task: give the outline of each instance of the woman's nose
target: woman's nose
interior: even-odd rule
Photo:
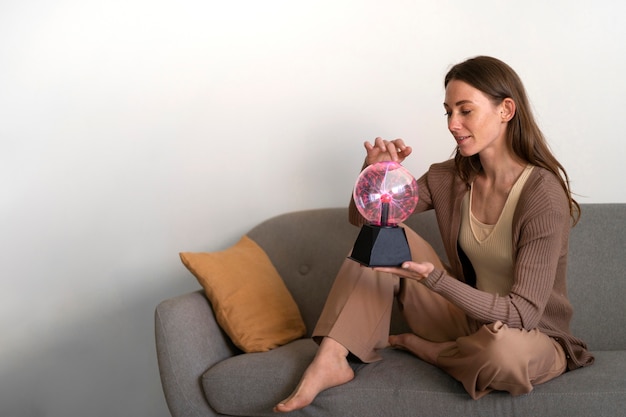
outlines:
[[[448,127],[449,131],[454,132],[459,130],[460,128],[460,124],[458,119],[459,118],[454,115],[450,115],[448,118]]]

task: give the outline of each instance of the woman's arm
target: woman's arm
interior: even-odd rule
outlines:
[[[567,239],[570,223],[569,213],[566,206],[561,204],[552,205],[548,203],[546,207],[529,209],[519,228],[519,232],[514,259],[514,283],[509,294],[501,296],[479,290],[451,276],[444,270],[436,269],[430,264],[407,262],[400,268],[384,268],[385,272],[390,272],[402,277],[418,280],[432,290],[440,294],[463,310],[469,316],[483,323],[490,323],[499,320],[511,327],[531,329],[537,326],[552,293],[556,276],[561,263],[564,262],[564,243]]]
[[[514,268],[514,283],[508,295],[501,296],[478,290],[448,275],[443,271],[433,271],[422,282],[429,288],[445,297],[463,310],[471,317],[482,322],[489,323],[499,320],[511,327],[530,329],[535,328],[540,320],[553,288],[560,256],[563,214],[551,211],[538,218],[530,219],[518,248]],[[564,221],[570,221],[567,215]]]

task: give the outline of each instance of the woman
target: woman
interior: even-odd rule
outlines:
[[[594,361],[584,342],[572,336],[569,330],[572,309],[566,294],[566,265],[569,231],[580,215],[579,206],[573,198],[565,170],[552,154],[533,118],[524,88],[518,76],[508,65],[494,58],[481,56],[456,64],[445,77],[445,108],[449,129],[457,145],[455,158],[432,166],[418,181],[420,198],[416,212],[434,209],[450,265],[445,268],[429,244],[406,227],[413,260],[397,268],[365,268],[347,259],[339,272],[314,333],[321,346],[292,395],[275,407],[275,411],[286,412],[309,405],[320,391],[351,381],[354,374],[346,359],[349,352],[365,363],[381,359],[375,350],[389,346],[407,350],[420,358],[442,369],[461,382],[472,398],[477,399],[494,390],[507,391],[514,395],[528,393],[536,385]],[[411,154],[411,148],[400,139],[389,141],[377,138],[374,143],[365,142],[367,154],[364,166],[386,160],[402,161]],[[412,333],[389,336],[389,319],[394,295],[398,299]],[[349,221],[360,226],[364,221],[351,200]]]

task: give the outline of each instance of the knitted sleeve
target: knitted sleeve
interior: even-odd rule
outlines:
[[[466,284],[440,270],[433,271],[422,283],[429,288],[445,297],[463,310],[471,317],[481,322],[488,323],[499,320],[512,327],[531,329],[537,327],[555,286],[555,280],[565,262],[570,223],[569,212],[564,194],[559,185],[543,176],[536,176],[534,181],[527,183],[518,204],[514,221],[514,283],[509,294],[502,296],[481,291]]]

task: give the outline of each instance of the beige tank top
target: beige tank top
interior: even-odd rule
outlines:
[[[482,223],[473,216],[471,208],[471,199],[473,184],[463,200],[461,210],[461,225],[459,235],[459,244],[471,262],[476,274],[476,287],[483,291],[504,296],[509,293],[513,282],[512,224],[514,212],[522,189],[532,170],[533,165],[528,165],[513,186],[508,196],[501,214],[496,224],[490,225]]]

